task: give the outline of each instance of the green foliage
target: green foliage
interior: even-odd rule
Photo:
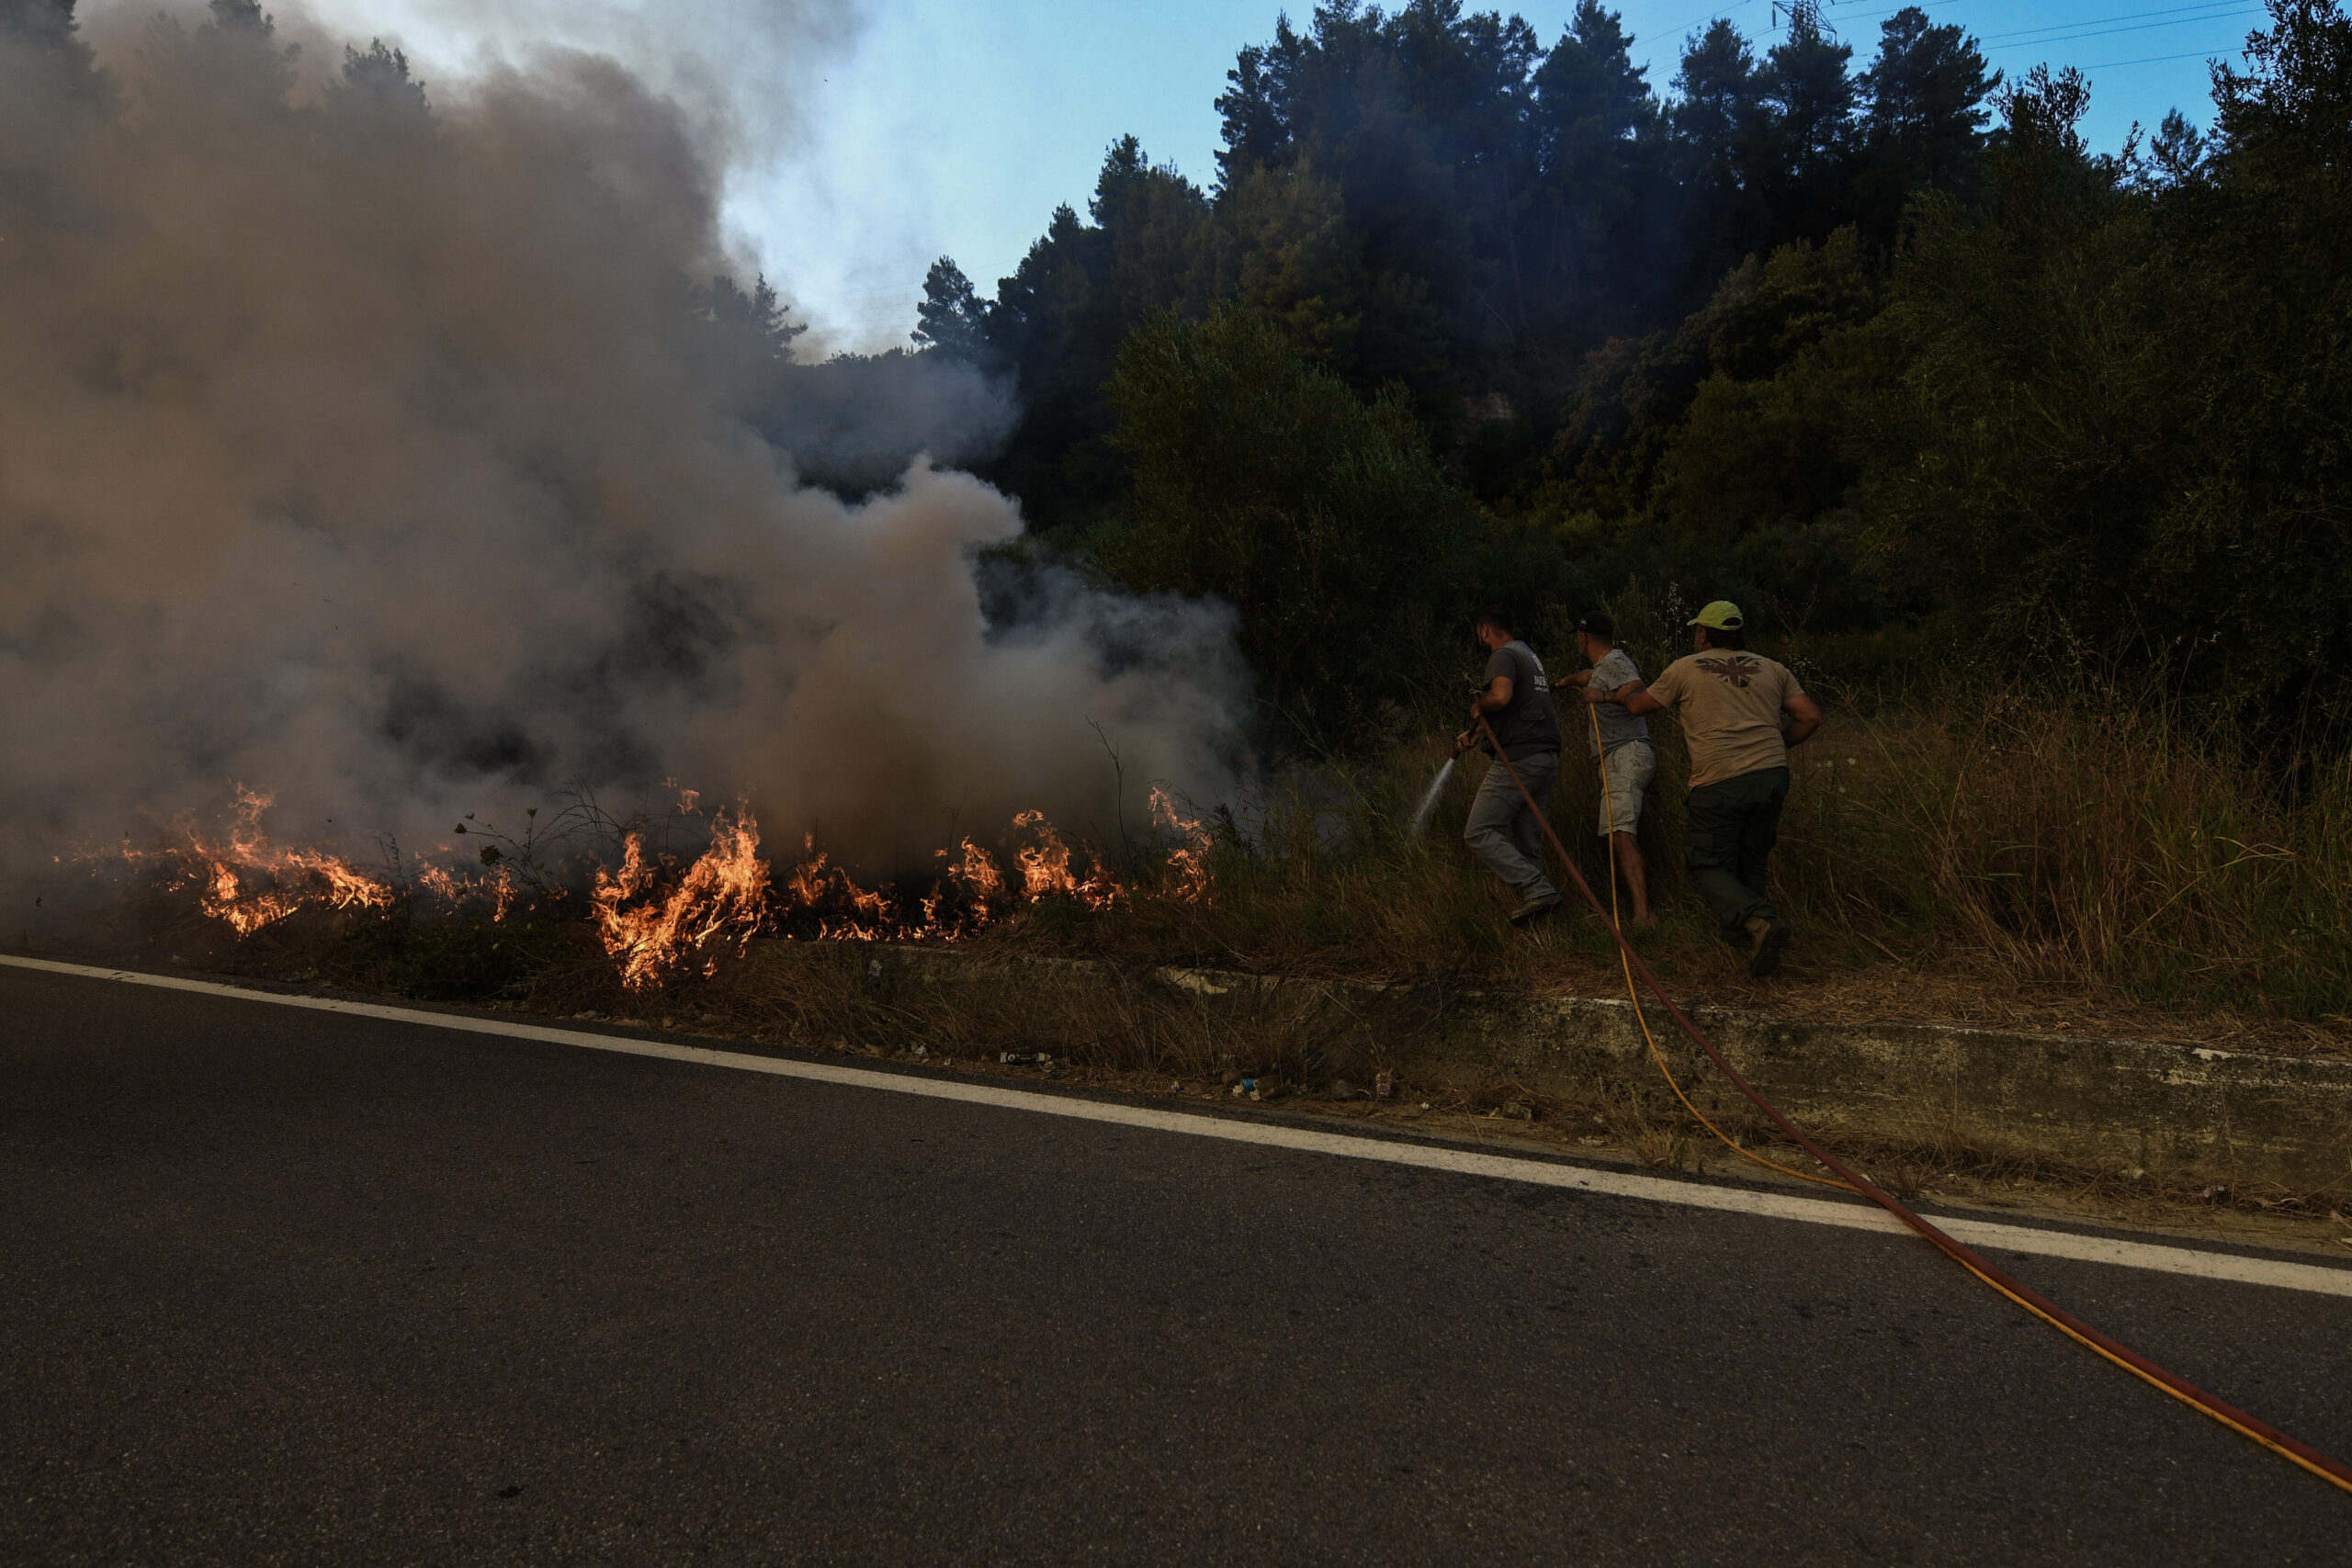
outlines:
[[[1980,171],[1982,137],[1990,117],[1983,106],[2000,83],[2000,73],[1989,72],[1978,45],[1956,26],[1934,26],[1918,7],[1907,6],[1883,23],[1880,51],[1860,84],[1869,107],[1862,129],[1857,197],[1865,231],[1875,244],[1891,247],[1905,202],[1914,193],[1931,190],[1963,196],[1973,192]]]
[[[1908,7],[1888,19],[1868,70],[1807,17],[1761,54],[1725,21],[1690,40],[1668,103],[1648,84],[1618,14],[1581,0],[1550,49],[1522,18],[1426,0],[1381,10],[1341,0],[1240,51],[1217,106],[1226,128],[1215,188],[1204,192],[1125,139],[1109,149],[1086,217],[1066,209],[988,300],[944,257],[927,277],[917,343],[1013,378],[1023,418],[988,477],[1017,492],[1044,547],[1088,557],[1129,585],[1229,597],[1271,702],[1318,744],[1361,735],[1380,699],[1418,709],[1434,694],[1402,687],[1452,664],[1453,619],[1474,596],[1511,601],[1536,620],[1633,583],[1737,593],[1808,633],[1867,629],[1917,607],[1913,582],[1875,570],[1855,510],[1854,410],[1899,372],[1905,341],[1872,329],[1901,203],[1915,188],[1974,189],[1992,77],[1973,40]]]
[[[1566,32],[1532,75],[1536,163],[1549,174],[1532,196],[1531,237],[1550,265],[1536,290],[1541,325],[1578,333],[1633,328],[1655,316],[1675,274],[1667,247],[1674,208],[1667,116],[1630,56],[1631,41],[1616,14],[1603,10],[1597,0],[1580,0]]]
[[[985,309],[967,276],[947,256],[936,260],[926,273],[923,299],[918,307],[918,325],[910,335],[916,345],[967,363],[982,364],[989,358]]]
[[[2222,76],[2218,147],[2199,160],[2173,152],[2174,169],[2149,179],[2130,160],[2093,157],[2074,130],[2085,99],[2079,77],[2039,72],[2007,97],[2008,127],[1978,209],[1934,197],[1920,206],[1915,246],[1897,276],[1890,325],[1913,345],[1903,389],[1877,416],[1867,497],[1880,551],[1929,598],[2017,645],[2121,663],[2153,661],[2195,690],[2280,716],[2317,708],[2341,717],[2352,574],[2352,449],[2343,421],[2352,395],[2352,186],[2343,153],[2352,113],[2352,28],[2331,0],[2276,0],[2271,31],[2249,74]]]
[[[1478,497],[1496,502],[1530,480],[1586,354],[1610,336],[1665,331],[1746,258],[1795,242],[1817,244],[1859,217],[1882,260],[1905,194],[1920,184],[1966,189],[1982,146],[1988,78],[1973,43],[1909,7],[1887,21],[1878,60],[1857,76],[1848,47],[1804,25],[1760,58],[1726,21],[1691,40],[1669,107],[1651,88],[1618,13],[1582,0],[1549,50],[1524,18],[1422,0],[1383,10],[1345,0],[1317,6],[1304,28],[1278,19],[1271,41],[1241,50],[1218,106],[1226,133],[1214,189],[1204,192],[1125,139],[1109,149],[1086,220],[1066,207],[989,301],[944,257],[927,278],[916,343],[1012,375],[1025,417],[988,477],[1020,494],[1034,529],[1072,548],[1120,508],[1128,480],[1101,389],[1122,340],[1159,310],[1196,321],[1220,300],[1252,306],[1366,400],[1402,386],[1441,458]]]
[[[1672,987],[1785,1005],[1794,985],[1811,1007],[2019,1022],[2020,1010],[2127,1034],[2150,1024],[2141,1007],[2233,1012],[2238,1026],[2280,1020],[2340,1023],[2352,1010],[2352,914],[2340,891],[2352,875],[2352,768],[2308,758],[2309,784],[2290,799],[2243,737],[2210,726],[2149,682],[2120,686],[2084,680],[2059,693],[2017,666],[1973,684],[1926,681],[1868,717],[1842,705],[1818,737],[1791,755],[1793,783],[1771,868],[1773,897],[1802,936],[1772,993],[1754,988],[1681,869],[1688,750],[1670,717],[1652,720],[1660,769],[1639,828],[1660,923],[1630,936]],[[1604,995],[1623,985],[1612,942],[1597,921],[1573,915],[1525,934],[1506,924],[1511,896],[1459,843],[1481,762],[1467,760],[1443,795],[1429,840],[1405,830],[1445,757],[1442,737],[1427,734],[1276,789],[1246,811],[1247,833],[1219,843],[1211,897],[1193,905],[1149,899],[1078,933],[1079,943],[1134,959]],[[1553,826],[1602,898],[1609,871],[1592,829],[1600,803],[1596,771],[1573,749],[1548,809]],[[1668,607],[1626,596],[1615,608],[1643,668],[1655,672]],[[2268,1037],[2302,1051],[2312,1037],[2290,1027]]]
[[[1135,466],[1135,503],[1125,524],[1098,539],[1096,560],[1114,580],[1132,590],[1222,597],[1240,611],[1244,650],[1264,682],[1263,697],[1282,722],[1312,744],[1343,744],[1363,732],[1382,698],[1410,704],[1425,694],[1440,649],[1459,644],[1462,555],[1472,503],[1438,468],[1401,393],[1386,391],[1369,403],[1301,352],[1267,316],[1228,304],[1198,324],[1163,314],[1128,339],[1108,393],[1122,420],[1118,444]]]
[[[1889,607],[1856,544],[1862,527],[1848,502],[1860,471],[1848,437],[1853,409],[1900,373],[1901,344],[1876,323],[1883,288],[1851,229],[1817,246],[1798,243],[1736,269],[1707,304],[1675,329],[1639,344],[1615,341],[1589,358],[1549,457],[1547,476],[1520,498],[1525,509],[1563,532],[1584,564],[1583,585],[1607,592],[1628,581],[1690,585],[1698,599],[1732,596],[1781,635],[1875,626]]]

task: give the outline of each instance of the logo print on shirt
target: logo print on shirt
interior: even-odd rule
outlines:
[[[1739,688],[1745,689],[1756,676],[1761,673],[1761,665],[1755,657],[1745,653],[1737,653],[1720,658],[1702,658],[1698,660],[1698,669]]]

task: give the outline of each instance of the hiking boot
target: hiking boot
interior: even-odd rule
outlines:
[[[1783,951],[1793,934],[1792,928],[1784,923],[1759,916],[1749,919],[1744,925],[1752,941],[1748,970],[1752,977],[1762,978],[1772,975],[1779,967]]]
[[[1508,917],[1513,926],[1523,927],[1555,911],[1564,901],[1557,893],[1548,896],[1530,898]]]

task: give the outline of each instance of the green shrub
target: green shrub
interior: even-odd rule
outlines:
[[[1123,347],[1108,393],[1122,420],[1118,441],[1134,461],[1135,498],[1124,523],[1094,540],[1094,559],[1110,577],[1127,589],[1221,598],[1240,611],[1242,649],[1262,682],[1262,700],[1293,735],[1321,750],[1360,743],[1384,700],[1413,707],[1453,676],[1467,635],[1464,562],[1476,515],[1473,502],[1441,472],[1402,393],[1392,389],[1366,403],[1342,381],[1308,360],[1272,321],[1239,306],[1225,306],[1198,324],[1164,314],[1138,331]]]

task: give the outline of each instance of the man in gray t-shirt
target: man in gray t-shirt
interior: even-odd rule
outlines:
[[[1544,873],[1543,813],[1556,778],[1562,744],[1549,684],[1538,656],[1515,634],[1509,613],[1498,607],[1483,613],[1476,626],[1477,643],[1488,655],[1482,688],[1472,706],[1473,727],[1456,738],[1455,755],[1474,747],[1492,752],[1477,722],[1483,719],[1501,750],[1481,783],[1470,807],[1464,837],[1469,849],[1518,894],[1521,903],[1510,915],[1511,923],[1522,926],[1559,908],[1561,897]]]
[[[1645,869],[1636,833],[1645,791],[1655,773],[1656,762],[1646,719],[1613,705],[1587,706],[1586,739],[1588,749],[1600,763],[1601,795],[1597,829],[1611,844],[1615,863],[1632,896],[1634,926],[1645,927],[1653,923],[1647,895]],[[1577,627],[1577,649],[1591,667],[1566,677],[1568,683],[1599,691],[1634,694],[1645,689],[1637,669],[1627,652],[1615,645],[1613,621],[1605,613],[1594,612],[1580,618]]]

